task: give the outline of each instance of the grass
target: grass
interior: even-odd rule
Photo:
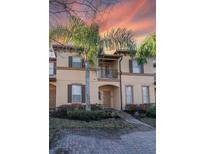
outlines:
[[[64,129],[81,128],[103,128],[133,128],[133,126],[125,121],[119,118],[118,119],[112,118],[96,121],[92,121],[88,122],[84,121],[74,120],[63,119],[55,118],[49,118],[49,138],[50,144],[55,137],[59,131]]]
[[[156,118],[143,117],[145,118],[140,118],[139,120],[152,126],[156,128]]]

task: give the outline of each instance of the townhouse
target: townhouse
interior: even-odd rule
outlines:
[[[147,63],[143,65],[139,65],[137,61],[132,58],[126,50],[117,50],[112,52],[112,54],[104,52],[98,55],[98,66],[91,66],[90,77],[90,100],[92,104],[100,103],[106,108],[114,108],[119,110],[123,110],[127,104],[146,104],[155,103],[155,93],[156,89],[155,84],[155,69],[156,65],[154,59],[150,58]],[[49,58],[49,98],[49,107],[52,108],[58,107],[62,105],[68,105],[74,103],[80,103],[85,104],[85,69],[83,61],[76,50],[72,46],[68,46],[52,45],[55,52],[55,56]]]

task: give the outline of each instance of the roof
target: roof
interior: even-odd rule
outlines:
[[[102,58],[110,58],[117,59],[121,57],[120,55],[114,55],[106,54],[102,54],[97,57]]]
[[[56,45],[52,45],[53,49],[77,49],[75,48],[71,45],[62,45],[54,44]]]
[[[113,50],[112,54],[108,54],[104,52],[103,54],[102,50],[103,51],[101,48],[100,55],[97,57],[102,58],[113,58],[118,59],[120,56],[121,58],[120,53],[125,54],[129,54],[129,51],[127,50],[115,50],[115,51]],[[56,49],[66,49],[65,53],[66,52],[74,52],[79,50],[83,50],[79,48],[78,49],[74,47],[71,45],[62,45],[56,44],[52,46],[55,52],[56,51],[58,50]]]
[[[116,55],[117,54],[129,54],[131,52],[129,50],[125,50],[121,49],[123,50],[117,50],[113,53]]]

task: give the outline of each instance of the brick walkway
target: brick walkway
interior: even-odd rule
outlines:
[[[105,130],[99,129],[68,129],[70,130],[66,130],[62,131],[57,142],[53,143],[52,148],[51,148],[49,153],[52,154],[155,154],[156,148],[155,149],[156,143],[156,132],[154,129],[147,131],[140,131],[137,129],[122,129],[124,130],[114,129]]]
[[[125,112],[116,110],[112,110],[118,114],[118,116],[129,123],[130,123],[136,126],[136,127],[140,126],[138,127],[144,127],[145,129],[148,128],[153,129],[153,127],[147,124],[142,122],[139,120],[138,120],[129,114]]]

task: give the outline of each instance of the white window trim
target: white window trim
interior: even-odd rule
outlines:
[[[82,86],[77,84],[73,84],[71,88],[72,88],[71,98],[71,102],[74,103],[81,103],[82,101],[81,102],[82,98]],[[74,89],[73,91],[73,86],[79,86],[80,88],[80,94],[76,94],[79,95],[80,95],[80,101],[78,102],[74,102],[73,100],[73,96],[74,94],[73,93]]]
[[[55,66],[53,62],[50,62],[49,65],[49,75],[54,75],[54,68]],[[50,68],[50,64],[52,64],[52,68]],[[50,70],[52,70],[51,74],[50,71]]]
[[[72,56],[72,67],[77,68],[82,68],[82,60],[80,56]],[[80,67],[74,67],[73,63],[80,63]],[[74,62],[74,58],[79,58],[80,60],[80,62]]]
[[[137,60],[132,60],[132,72],[135,73],[142,73],[141,67],[138,63]],[[136,69],[140,70],[137,72],[134,71],[135,68],[133,67],[136,66],[136,65],[133,64],[135,63],[136,64],[137,62],[137,67]]]
[[[145,104],[149,104],[150,102],[150,87],[148,85],[144,85],[141,87],[142,95],[142,103]],[[143,88],[146,87],[148,88],[148,102],[144,102],[144,95]]]
[[[126,104],[134,104],[134,100],[133,91],[133,86],[131,85],[125,85],[125,94]],[[132,99],[131,103],[128,103],[127,100],[127,87],[131,87],[131,101]]]

